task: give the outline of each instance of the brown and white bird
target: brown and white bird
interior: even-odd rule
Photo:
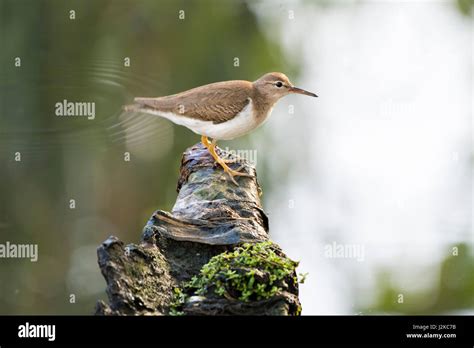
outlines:
[[[251,132],[263,123],[269,116],[276,102],[286,95],[294,93],[317,97],[317,95],[294,86],[285,74],[277,72],[272,72],[264,75],[254,82],[238,80],[219,82],[205,85],[172,95],[154,98],[138,97],[134,99],[135,104],[124,107],[126,111],[136,111],[159,116],[168,119],[176,124],[184,126],[201,136],[201,141],[215,160],[231,178],[236,183],[233,176],[248,176],[248,174],[237,171],[228,167],[225,160],[219,157],[216,151],[216,141],[233,139]],[[211,143],[208,138],[212,138]]]

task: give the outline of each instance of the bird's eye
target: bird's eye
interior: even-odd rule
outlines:
[[[284,84],[280,81],[278,81],[275,85],[279,88],[281,88],[283,85]]]

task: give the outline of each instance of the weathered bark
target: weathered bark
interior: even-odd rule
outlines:
[[[199,143],[188,150],[183,155],[178,186],[178,197],[171,213],[158,210],[152,216],[144,228],[140,245],[131,244],[126,246],[114,236],[108,238],[98,249],[98,260],[101,271],[107,283],[107,293],[110,304],[99,301],[96,307],[96,314],[111,315],[156,315],[169,314],[171,305],[174,300],[174,289],[180,287],[194,276],[199,274],[201,269],[212,257],[233,249],[245,243],[256,243],[268,240],[268,219],[261,207],[259,186],[256,177],[256,171],[248,162],[241,159],[232,166],[248,173],[251,177],[236,177],[239,185],[235,185],[221,169],[217,167],[207,150]],[[279,290],[272,298],[244,301],[229,297],[212,295],[194,296],[181,307],[182,313],[202,315],[225,314],[262,314],[293,315],[299,313],[298,284],[290,279],[281,282]],[[284,254],[275,245],[275,252],[285,258]]]

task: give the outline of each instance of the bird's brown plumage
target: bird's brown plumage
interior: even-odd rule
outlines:
[[[222,123],[231,119],[243,109],[249,102],[249,98],[253,97],[254,92],[252,83],[248,81],[235,80],[237,81],[231,81],[219,82],[206,85],[173,95],[155,98],[135,98],[135,102],[144,109],[148,109],[158,110],[162,112],[169,112],[204,121],[212,121],[216,124]]]

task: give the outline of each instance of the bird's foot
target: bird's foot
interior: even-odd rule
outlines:
[[[229,176],[231,180],[235,185],[239,186],[239,185],[235,179],[234,177],[237,176],[249,177],[253,177],[253,175],[243,172],[237,171],[243,168],[243,166],[239,167],[239,169],[238,170],[234,170],[228,167],[229,166],[224,167],[221,165],[223,169]]]
[[[237,170],[230,168],[226,163],[226,161],[219,156],[216,151],[216,143],[214,139],[211,143],[206,136],[202,136],[202,142],[206,148],[207,148],[214,159],[216,164],[219,164],[223,169],[230,177],[232,181],[235,185],[239,186],[237,182],[233,176],[238,176],[253,177],[252,175],[245,172],[240,172],[240,170],[246,166],[244,164],[240,166]],[[227,162],[230,163],[234,163],[237,161]]]

